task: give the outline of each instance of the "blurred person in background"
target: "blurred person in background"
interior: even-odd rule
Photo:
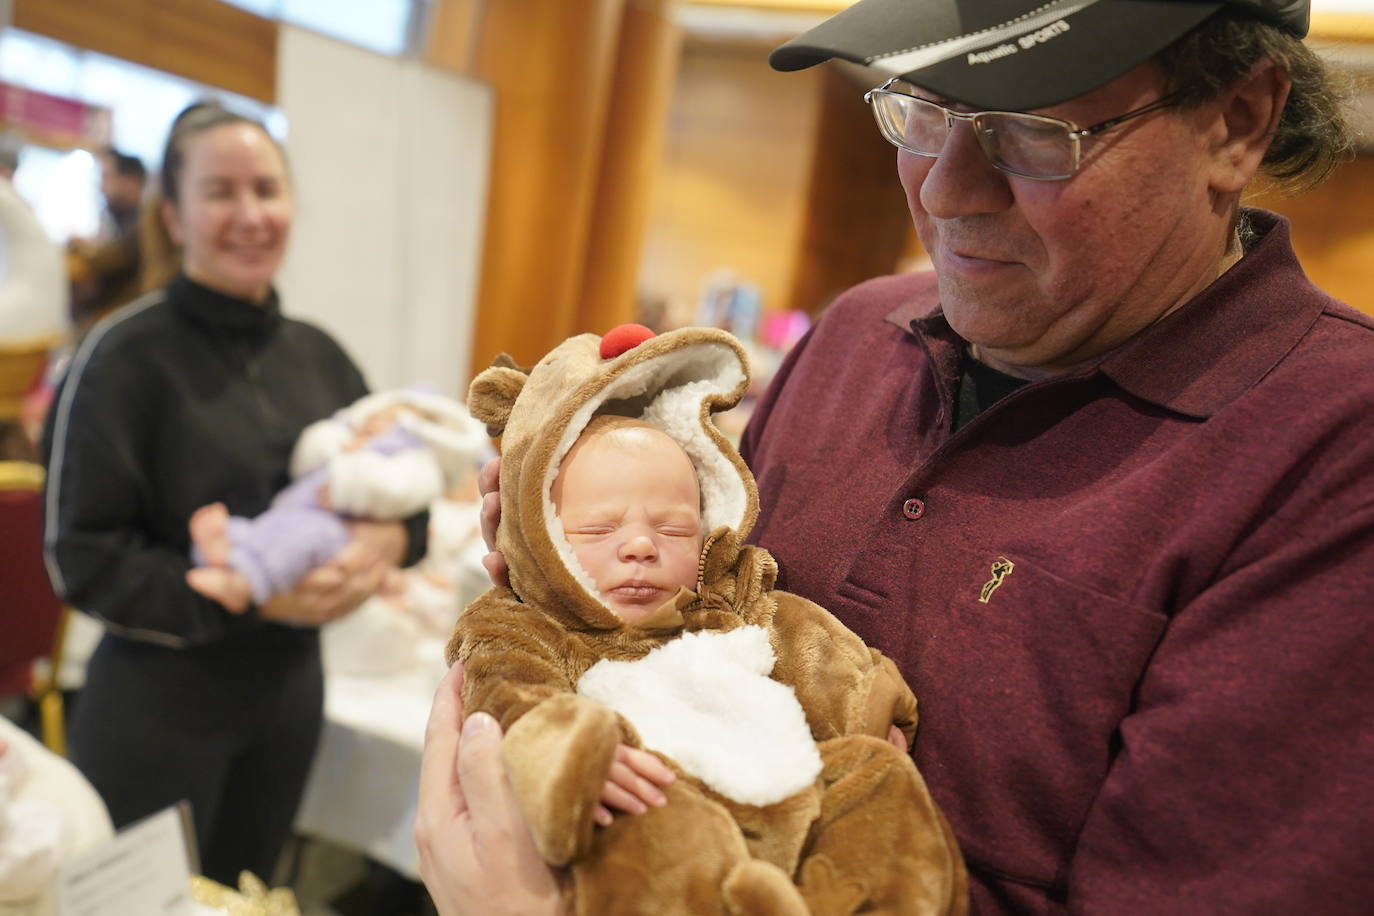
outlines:
[[[95,241],[75,240],[69,245],[69,269],[72,279],[72,320],[80,328],[85,328],[111,310],[132,300],[145,290],[140,289],[140,248],[139,215],[147,174],[143,162],[112,147],[107,147],[98,155],[101,171],[101,191],[106,204],[101,235]]]
[[[141,160],[134,156],[123,153],[112,146],[107,146],[98,157],[101,169],[100,189],[105,202],[105,217],[108,222],[107,236],[118,236],[133,230],[147,180],[147,171]]]
[[[377,590],[391,567],[414,562],[425,550],[426,512],[395,522],[352,522],[349,545],[290,590],[236,614],[190,589],[188,520],[200,507],[221,502],[236,514],[257,515],[287,482],[290,452],[301,430],[368,392],[361,373],[340,346],[318,328],[284,316],[273,283],[287,244],[295,209],[283,150],[259,123],[215,105],[200,105],[178,120],[167,141],[161,177],[162,216],[181,253],[180,273],[165,286],[98,322],[83,339],[59,388],[47,425],[46,554],[53,583],[64,599],[104,623],[107,631],[89,662],[86,683],[71,719],[71,758],[103,796],[118,826],[189,798],[205,875],[233,886],[242,868],[270,881],[302,793],[321,725],[323,688],[318,626],[348,613]]]
[[[7,183],[12,183],[19,164],[20,154],[24,145],[22,139],[11,131],[0,132],[0,179]]]

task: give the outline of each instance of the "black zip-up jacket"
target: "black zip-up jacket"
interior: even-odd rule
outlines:
[[[101,620],[117,636],[169,646],[201,645],[270,625],[252,614],[234,615],[188,588],[189,517],[199,507],[219,500],[235,515],[254,516],[267,508],[275,493],[289,482],[288,463],[296,439],[305,426],[368,393],[363,376],[342,349],[320,328],[282,316],[275,291],[262,306],[222,295],[181,276],[165,289],[131,303],[96,326],[78,346],[49,414],[43,445],[48,471],[45,499],[45,555],[55,588],[67,602]],[[406,562],[413,563],[424,552],[427,512],[406,520],[410,537]]]

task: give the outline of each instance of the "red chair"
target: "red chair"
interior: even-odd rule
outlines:
[[[43,560],[42,541],[42,499],[43,467],[26,462],[0,461],[0,697],[26,696],[38,705],[44,743],[56,753],[65,755],[62,697],[56,681],[68,611],[52,589]],[[35,665],[45,659],[47,665]]]

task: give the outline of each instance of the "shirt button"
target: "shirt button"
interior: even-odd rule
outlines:
[[[905,516],[910,519],[915,520],[922,518],[926,510],[925,503],[919,499],[912,498],[907,500],[903,505],[902,510]]]

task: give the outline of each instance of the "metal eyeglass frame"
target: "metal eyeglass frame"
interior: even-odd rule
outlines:
[[[891,131],[873,100],[876,95],[896,96],[914,100],[942,111],[946,118],[947,130],[952,129],[954,120],[969,121],[980,147],[993,167],[1008,174],[1036,181],[1058,181],[1067,180],[1075,176],[1081,164],[1081,140],[1106,131],[1145,114],[1166,108],[1178,102],[1186,91],[1187,87],[1172,92],[1144,106],[1080,129],[1072,121],[1024,112],[995,110],[972,112],[958,112],[938,103],[913,94],[887,88],[902,78],[894,77],[881,86],[868,90],[864,95],[864,101],[869,104],[883,136],[896,147],[910,153],[927,158],[939,158],[940,152],[922,152],[911,147]],[[1015,170],[996,160],[979,122],[982,117],[990,114],[1014,116],[1063,127],[1067,139],[1071,142],[1072,170],[1066,173],[1052,176],[1034,175]]]

